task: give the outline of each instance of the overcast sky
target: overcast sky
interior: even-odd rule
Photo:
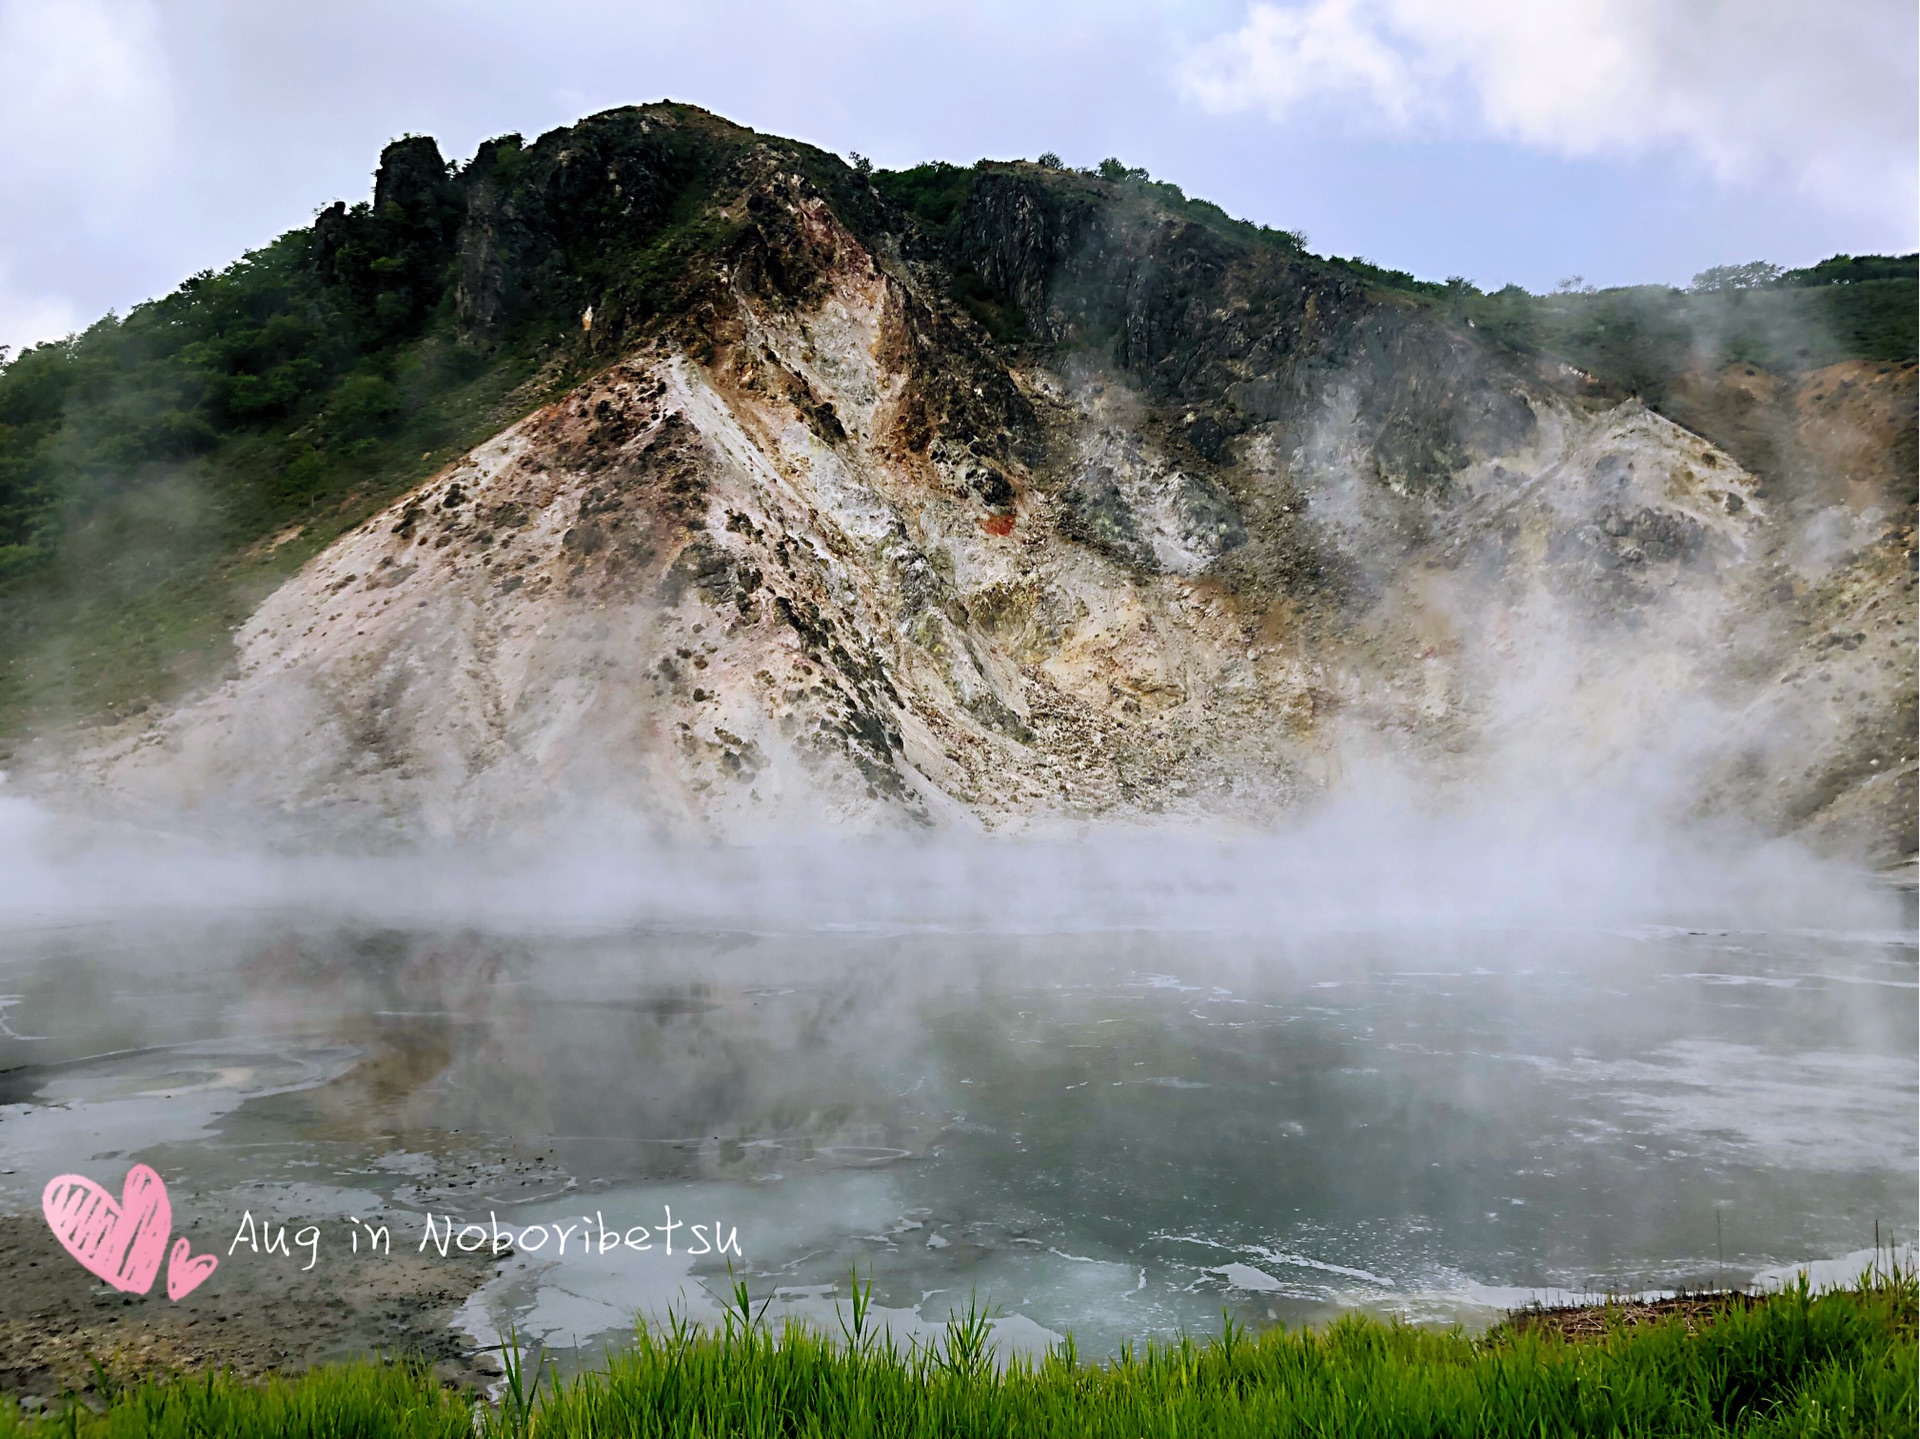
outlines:
[[[54,337],[234,259],[338,198],[365,198],[380,146],[402,132],[433,134],[453,159],[494,133],[535,134],[610,106],[669,97],[892,168],[928,158],[1031,157],[1051,148],[1079,166],[1113,154],[1250,219],[1307,232],[1311,247],[1439,277],[1548,289],[1573,274],[1597,284],[1686,280],[1707,265],[1761,258],[1801,265],[1832,253],[1915,249],[1918,20],[1913,0],[1070,0],[788,0],[778,4],[632,0],[0,0],[0,346]]]

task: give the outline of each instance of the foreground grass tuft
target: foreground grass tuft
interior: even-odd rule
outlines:
[[[1592,1343],[1510,1328],[1481,1341],[1354,1317],[1317,1332],[1272,1332],[1153,1346],[1089,1368],[1076,1364],[1070,1345],[1038,1362],[994,1367],[980,1310],[952,1320],[941,1345],[904,1352],[851,1326],[844,1342],[792,1326],[777,1332],[735,1317],[717,1331],[681,1324],[639,1334],[635,1347],[576,1380],[541,1382],[514,1362],[501,1404],[483,1408],[414,1365],[355,1364],[254,1384],[220,1376],[154,1381],[109,1393],[102,1413],[75,1405],[33,1420],[0,1414],[0,1436],[366,1436],[370,1439],[533,1439],[537,1436],[1127,1436],[1510,1436],[1577,1435],[1910,1436],[1916,1431],[1916,1283],[1907,1274],[1828,1295],[1793,1290],[1748,1308],[1731,1307],[1693,1335],[1681,1320],[1613,1330]]]

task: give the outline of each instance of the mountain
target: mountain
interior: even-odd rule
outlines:
[[[300,831],[381,841],[621,820],[667,835],[748,838],[818,829],[1023,828],[1082,822],[1256,828],[1349,789],[1409,786],[1433,802],[1628,802],[1672,820],[1734,822],[1879,864],[1915,850],[1913,260],[1710,273],[1695,290],[1492,296],[1307,253],[1299,236],[1252,227],[1116,163],[1090,174],[1022,161],[877,173],[680,105],[611,110],[528,144],[508,136],[453,168],[421,137],[387,148],[370,206],[335,206],[266,252],[0,372],[0,514],[9,526],[13,760],[42,794],[119,811],[273,814]]]

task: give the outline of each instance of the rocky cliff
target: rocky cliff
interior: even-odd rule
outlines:
[[[679,107],[646,107],[483,152],[453,185],[435,154],[393,158],[378,213],[415,229],[423,263],[454,267],[464,342],[482,351],[533,325],[561,329],[584,381],[455,461],[320,554],[246,621],[231,673],[193,701],[42,761],[43,783],[120,806],[260,809],[338,834],[465,834],[616,816],[665,834],[744,838],[816,828],[1019,827],[1086,821],[1261,827],[1330,793],[1392,775],[1442,799],[1630,792],[1672,818],[1727,818],[1881,863],[1914,850],[1914,368],[1858,362],[1785,378],[1703,360],[1663,415],[1560,362],[1490,344],[1464,319],[1127,185],[1017,163],[985,169],[938,233],[837,161]],[[319,222],[321,260],[352,241],[342,213]]]

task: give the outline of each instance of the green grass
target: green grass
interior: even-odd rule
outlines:
[[[756,1324],[741,1290],[738,1314],[713,1331],[682,1324],[639,1334],[635,1346],[581,1377],[540,1383],[514,1363],[502,1402],[485,1407],[412,1365],[353,1364],[254,1385],[223,1377],[153,1381],[111,1392],[100,1413],[75,1404],[34,1420],[0,1415],[0,1435],[197,1436],[629,1436],[1176,1436],[1529,1436],[1912,1436],[1916,1427],[1915,1284],[1907,1274],[1827,1295],[1793,1290],[1750,1308],[1731,1308],[1691,1336],[1678,1321],[1615,1331],[1592,1343],[1503,1328],[1483,1340],[1352,1317],[1319,1331],[1226,1332],[1219,1340],[1154,1345],[1090,1367],[1076,1363],[1070,1344],[1039,1361],[995,1368],[981,1309],[951,1319],[942,1344],[905,1352],[866,1333],[861,1296],[842,1337]]]

